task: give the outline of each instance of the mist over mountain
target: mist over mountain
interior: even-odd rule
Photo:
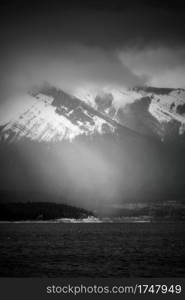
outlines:
[[[141,98],[136,100],[131,103],[119,108],[114,105],[114,94],[101,94],[96,96],[92,105],[82,99],[78,98],[50,85],[45,85],[31,91],[29,96],[33,98],[33,104],[6,124],[2,125],[0,134],[1,142],[0,153],[1,169],[0,174],[1,190],[47,193],[50,197],[50,201],[55,201],[58,196],[66,203],[79,206],[104,215],[115,215],[115,206],[117,212],[129,202],[134,203],[141,203],[145,201],[149,203],[173,200],[182,200],[185,194],[184,184],[185,172],[182,163],[184,159],[184,136],[177,129],[170,139],[162,127],[168,126],[171,121],[176,120],[178,116],[183,118],[183,113],[179,113],[179,109],[182,105],[184,90],[160,90],[151,88],[132,90],[125,90],[127,98],[142,92]],[[165,98],[176,99],[175,107],[169,104],[169,115],[163,110]],[[158,118],[149,108],[153,100],[161,110]],[[183,126],[184,119],[180,119],[178,125]],[[140,120],[144,123],[140,126],[134,127]],[[166,120],[160,120],[159,116],[166,116]],[[180,100],[177,104],[178,96]]]
[[[129,203],[147,203],[171,201],[184,201],[185,191],[184,185],[185,179],[185,67],[185,29],[184,4],[180,0],[171,4],[167,1],[140,2],[116,0],[110,4],[106,1],[61,1],[56,4],[50,1],[31,1],[28,5],[20,0],[13,2],[3,0],[0,11],[0,34],[1,38],[0,63],[0,190],[12,193],[17,192],[46,194],[54,203],[54,199],[104,214],[114,214],[115,210],[119,211]]]

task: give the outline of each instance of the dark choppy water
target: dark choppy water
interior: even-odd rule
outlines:
[[[13,223],[7,224],[0,224],[0,277],[10,276],[23,277],[45,277],[121,277],[134,276],[143,277],[147,276],[156,277],[185,277],[185,227],[183,223],[149,223],[95,224],[86,224],[24,223],[17,224]]]

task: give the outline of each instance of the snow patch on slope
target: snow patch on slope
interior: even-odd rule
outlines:
[[[57,113],[56,106],[52,105],[54,98],[41,93],[31,96],[36,100],[30,107],[17,117],[13,119],[3,128],[2,132],[4,133],[3,138],[5,140],[9,139],[12,140],[19,140],[24,137],[34,140],[48,142],[55,142],[60,141],[64,139],[71,141],[76,137],[80,135],[88,135],[93,134],[96,132],[103,134],[103,124],[107,124],[110,130],[110,131],[114,131],[115,127],[104,119],[100,117],[95,115],[93,116],[88,113],[88,110],[83,109],[83,114],[89,117],[89,121],[80,121],[80,118],[75,125],[70,116],[71,114],[75,113],[75,109],[70,109],[64,105],[59,108],[62,109],[62,114]]]
[[[151,93],[147,95],[150,96],[152,100],[149,109],[149,111],[160,123],[165,122],[169,122],[173,120],[175,120],[181,123],[181,125],[179,129],[179,134],[183,134],[184,133],[185,125],[185,114],[179,114],[178,111],[178,107],[181,105],[185,105],[185,91],[183,90],[175,90],[166,95],[157,95]]]
[[[59,116],[55,111],[55,107],[51,105],[53,98],[40,94],[36,96],[38,100],[33,104],[31,108],[26,111],[17,119],[7,125],[4,130],[7,132],[10,130],[14,132],[16,136],[16,139],[20,139],[24,136],[32,140],[47,141],[59,141],[63,139],[69,139],[70,141],[78,135],[82,133],[78,126],[73,125],[68,119],[63,116]]]

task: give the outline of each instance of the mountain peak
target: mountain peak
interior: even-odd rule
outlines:
[[[11,120],[8,124],[3,127],[1,131],[1,140],[6,140],[10,141],[15,140],[19,140],[24,137],[34,140],[48,142],[55,142],[63,140],[63,139],[71,141],[77,136],[82,135],[102,134],[108,132],[112,132],[117,128],[117,124],[106,116],[96,110],[88,104],[75,97],[68,94],[59,89],[49,86],[45,86],[39,90],[34,90],[30,93],[33,98],[33,104],[26,110],[21,113],[15,120]]]

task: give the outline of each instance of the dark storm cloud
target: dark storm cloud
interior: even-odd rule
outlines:
[[[177,1],[172,5],[165,1],[116,1],[112,2],[106,1],[62,1],[57,3],[50,1],[32,1],[28,4],[22,1],[1,1],[0,30],[1,46],[0,61],[1,67],[0,71],[1,89],[0,97],[1,101],[8,99],[7,94],[14,94],[15,88],[20,87],[26,90],[33,84],[39,84],[46,80],[63,88],[67,86],[68,90],[73,90],[78,85],[92,85],[100,87],[104,85],[124,85],[128,86],[147,83],[159,85],[156,77],[160,78],[160,85],[166,85],[173,86],[176,78],[175,86],[184,84],[183,80],[185,59],[183,53],[185,42],[184,34],[185,30],[184,6],[182,1]],[[164,74],[164,68],[168,73]]]
[[[28,6],[22,1],[18,1],[19,5],[15,3],[5,7],[1,14],[1,20],[4,26],[4,37],[8,37],[12,40],[17,41],[21,38],[30,40],[33,36],[44,41],[47,38],[55,44],[62,41],[83,43],[96,46],[113,48],[125,45],[125,46],[132,45],[136,43],[141,47],[146,44],[164,44],[173,45],[177,43],[184,43],[185,22],[183,1],[176,1],[173,5],[166,1],[119,1],[117,0],[112,2],[99,0],[101,1],[63,1],[57,4],[51,1],[31,1]]]

